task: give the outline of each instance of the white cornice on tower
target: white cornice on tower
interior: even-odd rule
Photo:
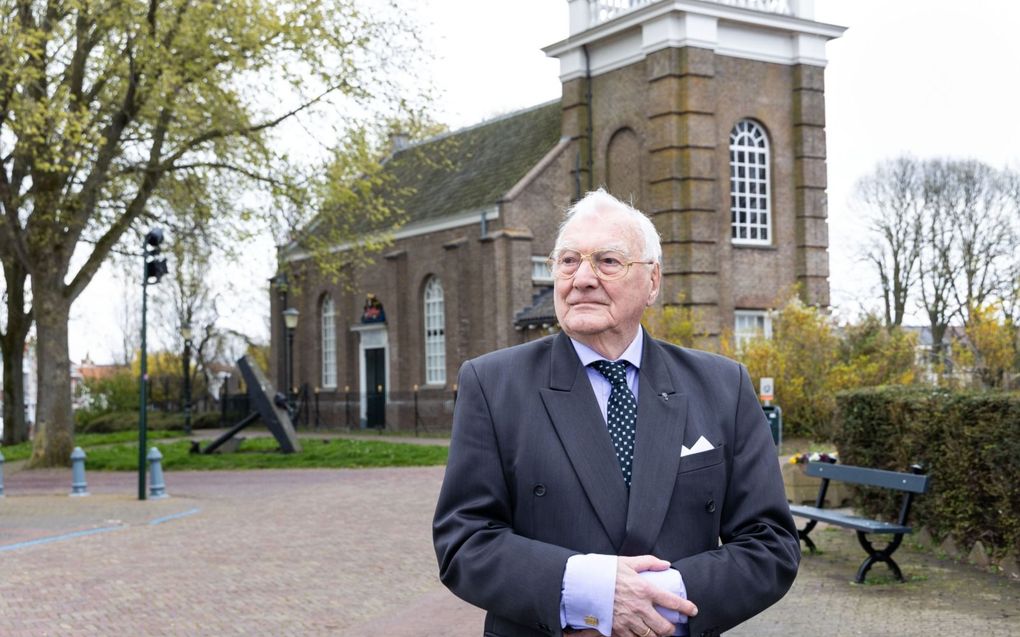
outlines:
[[[664,48],[689,46],[710,49],[720,55],[791,65],[798,64],[826,66],[825,43],[842,35],[846,28],[813,21],[813,7],[810,1],[803,0],[781,3],[747,0],[717,1],[701,0],[671,0],[616,2],[609,4],[626,6],[607,13],[608,19],[600,22],[592,18],[601,3],[588,0],[570,0],[571,35],[567,39],[544,48],[545,54],[561,59],[560,79],[565,82],[585,75],[587,71],[597,75],[637,62],[653,52]]]

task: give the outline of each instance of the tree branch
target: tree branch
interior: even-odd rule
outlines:
[[[339,86],[331,86],[317,96],[293,109],[275,118],[251,126],[232,129],[219,129],[208,131],[188,141],[176,151],[168,156],[164,163],[174,164],[188,152],[208,142],[232,136],[246,136],[272,128],[319,103],[326,97],[339,89]]]
[[[163,171],[158,170],[162,148],[173,112],[169,105],[161,111],[154,134],[149,160],[150,170],[146,171],[136,194],[125,210],[96,243],[94,248],[85,262],[65,289],[65,297],[72,302],[86,287],[114,247],[136,218],[141,215],[152,194],[163,175]]]

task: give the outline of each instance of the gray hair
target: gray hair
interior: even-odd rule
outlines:
[[[644,251],[643,258],[652,259],[661,265],[662,261],[662,253],[660,236],[650,218],[640,211],[621,201],[601,188],[588,192],[585,196],[567,209],[564,220],[560,225],[557,235],[555,245],[558,247],[565,228],[568,224],[577,219],[592,216],[597,216],[608,211],[614,211],[627,215],[637,227],[643,239],[644,245]]]

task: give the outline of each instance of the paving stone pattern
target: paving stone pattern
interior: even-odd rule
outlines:
[[[481,634],[482,612],[454,598],[438,582],[430,532],[431,514],[444,470],[440,468],[167,473],[169,499],[138,502],[134,474],[90,472],[89,498],[69,498],[69,471],[19,471],[6,480],[8,497],[0,500],[0,635],[7,637],[76,636],[317,635],[476,637]],[[829,529],[819,536],[825,554],[805,558],[793,591],[782,602],[729,635],[869,635],[926,636],[948,632],[1000,636],[1020,634],[1020,585],[969,567],[901,549],[903,571],[917,579],[909,584],[852,585],[850,581],[862,554],[851,534]],[[96,529],[105,530],[91,535],[65,536]],[[31,543],[54,537],[67,537],[59,542]]]

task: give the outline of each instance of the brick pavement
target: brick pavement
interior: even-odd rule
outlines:
[[[429,525],[443,470],[436,467],[403,469],[254,471],[250,472],[168,472],[169,500],[135,501],[134,474],[89,472],[89,498],[67,498],[70,482],[68,471],[20,471],[7,476],[7,498],[0,500],[0,635],[11,637],[181,635],[362,635],[370,637],[475,637],[481,634],[482,612],[454,598],[438,583]],[[851,534],[833,530],[821,535],[824,554],[805,558],[793,591],[778,605],[729,634],[739,637],[816,635],[821,624],[837,635],[930,635],[947,631],[1002,636],[1020,634],[1020,584],[930,556],[901,549],[903,570],[918,580],[907,584],[851,585],[850,580],[862,555]],[[27,543],[91,529],[105,530],[47,543]]]

